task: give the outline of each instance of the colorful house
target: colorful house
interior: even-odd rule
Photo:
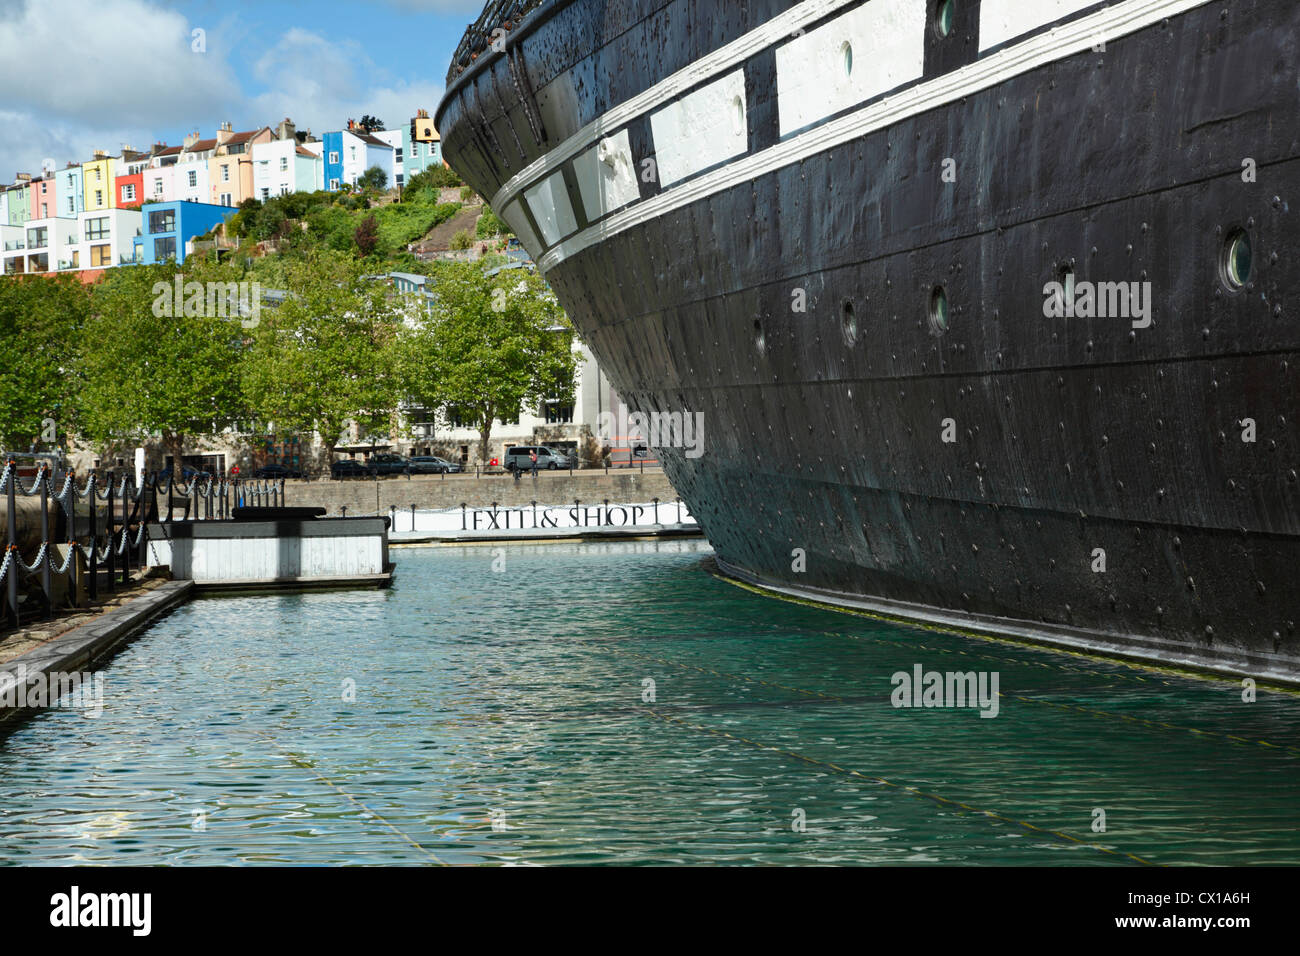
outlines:
[[[337,191],[345,184],[355,185],[361,174],[376,165],[386,173],[388,185],[393,185],[395,180],[394,147],[357,126],[354,121],[350,120],[348,129],[325,134],[323,138],[324,168],[323,172],[326,190]]]
[[[236,210],[228,206],[176,201],[165,203],[151,203],[143,208],[142,232],[136,245],[140,248],[139,261],[146,264],[161,263],[173,258],[179,265],[185,261],[186,244],[195,237],[206,233],[235,214]]]
[[[96,212],[115,208],[114,173],[114,160],[103,151],[96,151],[93,159],[82,166],[83,174],[84,212]]]
[[[20,226],[30,219],[30,182],[31,178],[29,174],[19,174],[15,183],[8,188],[8,213],[5,221],[8,226]]]
[[[80,165],[70,163],[66,168],[56,174],[57,192],[60,207],[57,215],[66,218],[74,218],[84,210],[84,193],[83,170]]]
[[[220,127],[216,135],[217,144],[209,161],[209,174],[210,204],[237,206],[244,200],[254,195],[254,184],[252,148],[256,145],[272,141],[274,135],[269,127],[247,132],[235,133],[228,122]]]
[[[33,179],[29,187],[30,209],[30,219],[46,219],[57,216],[59,212],[56,200],[56,180],[51,172],[38,178]]]
[[[253,166],[253,197],[263,200],[293,192],[313,192],[323,188],[323,165],[320,156],[293,139],[283,139],[254,145],[252,152]]]
[[[120,208],[136,207],[140,205],[144,198],[143,189],[143,172],[130,175],[115,177],[115,207]]]

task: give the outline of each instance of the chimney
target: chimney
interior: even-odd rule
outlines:
[[[190,149],[200,138],[198,130],[184,136],[183,147],[186,150]]]
[[[218,129],[216,135],[217,146],[220,147],[226,143],[233,135],[231,123],[228,121],[221,124]]]
[[[287,116],[279,125],[277,131],[277,140],[290,140],[296,138],[296,129],[295,125]]]
[[[93,158],[96,160],[100,160],[108,158],[108,153],[104,150],[94,150],[93,153]]]

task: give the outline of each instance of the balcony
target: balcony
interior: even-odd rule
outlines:
[[[4,243],[4,251],[8,252],[18,250],[23,250],[27,248],[24,240],[11,240]]]
[[[119,260],[119,265],[137,264],[138,260],[134,254],[129,255],[125,254],[120,254],[118,258]]]

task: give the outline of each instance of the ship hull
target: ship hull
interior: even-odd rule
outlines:
[[[446,157],[477,189],[506,211],[612,382],[635,411],[698,413],[705,427],[703,453],[661,446],[665,470],[709,537],[724,572],[772,590],[923,622],[1274,680],[1300,682],[1300,594],[1294,585],[1300,550],[1296,281],[1297,230],[1290,207],[1300,185],[1300,91],[1293,77],[1300,9],[1285,0],[1250,0],[1232,5],[1128,0],[1107,6],[1058,0],[1055,17],[1017,24],[1003,0],[961,4],[953,33],[940,37],[922,0],[742,4],[694,22],[677,2],[545,4],[517,29],[507,49],[453,78],[439,115]],[[924,38],[870,51],[873,87],[843,93],[855,64],[797,57],[831,48],[816,37],[883,25],[903,39],[920,23]],[[1147,289],[1147,308],[1054,316],[1050,282]],[[603,141],[600,159],[624,146],[637,178],[635,193],[584,155]],[[1226,248],[1244,233],[1254,256],[1248,280],[1236,285]],[[725,153],[733,88],[744,146]],[[575,24],[597,39],[575,51]],[[609,180],[593,202],[592,167]]]

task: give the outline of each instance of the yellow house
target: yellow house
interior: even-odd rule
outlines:
[[[88,212],[115,208],[114,183],[114,160],[103,151],[95,151],[93,160],[83,164],[84,209]]]

